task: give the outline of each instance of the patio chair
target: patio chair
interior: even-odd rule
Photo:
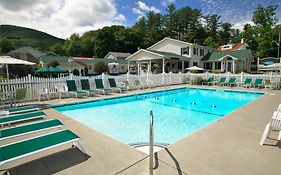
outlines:
[[[112,92],[112,89],[110,88],[104,88],[103,82],[102,79],[95,79],[95,81],[96,89],[104,94],[109,94],[107,93]]]
[[[143,84],[138,80],[135,80],[135,86],[139,88],[139,89],[143,89],[147,88],[147,86]]]
[[[281,112],[275,111],[272,118],[271,119],[271,120],[266,126],[263,133],[262,137],[260,141],[260,145],[263,145],[265,141],[266,137],[267,139],[269,135],[270,137],[271,131],[275,130],[279,131],[278,139],[280,142],[281,138]],[[279,107],[280,109],[280,104]]]
[[[81,79],[80,82],[81,82],[81,86],[83,91],[86,91],[90,94],[95,94],[99,91],[95,89],[91,89],[90,84],[88,79]]]
[[[65,83],[56,83],[54,89],[54,91],[50,93],[57,94],[58,94],[60,99],[62,98],[63,94],[65,94],[69,95],[68,89]]]
[[[38,112],[27,113],[15,115],[6,117],[0,118],[0,126],[7,125],[12,125],[10,124],[26,121],[40,118],[44,118],[45,117],[45,113],[44,113],[40,111]]]
[[[221,77],[219,81],[218,80],[217,85],[223,86],[224,82],[225,84],[226,78],[225,77]]]
[[[251,87],[252,85],[252,80],[254,79],[250,78],[246,78],[242,84],[241,85],[241,86],[246,87]]]
[[[236,78],[234,77],[233,77],[229,79],[227,83],[226,81],[223,85],[229,86],[233,86],[231,85],[235,86],[236,82]]]
[[[21,126],[4,129],[1,130],[0,140],[6,139],[23,135],[37,132],[46,130],[55,128],[62,127],[63,125],[60,121],[55,119],[56,120],[46,120],[42,122],[35,123],[24,125]]]
[[[124,86],[117,86],[116,82],[114,78],[108,78],[109,84],[111,89],[114,90],[118,90],[121,94],[122,92],[123,91],[127,90],[128,89]]]
[[[123,84],[123,86],[125,86],[127,90],[130,90],[135,88],[135,86],[130,84],[128,80],[125,80],[120,83]]]
[[[38,96],[38,101],[40,101],[42,97],[46,97],[49,101],[49,92],[47,88],[44,87],[46,86],[40,85],[34,85],[34,89]]]
[[[214,80],[214,77],[209,77],[207,81],[206,82],[202,82],[202,85],[206,84],[207,85],[213,84]]]
[[[39,106],[35,105],[30,105],[28,106],[14,107],[6,109],[4,110],[7,111],[9,115],[17,114],[22,113],[32,112],[37,111],[41,109]]]
[[[32,155],[43,152],[44,151],[50,151],[51,148],[53,148],[68,144],[71,144],[76,147],[82,152],[86,155],[86,153],[80,144],[79,141],[80,138],[75,134],[72,132],[68,130],[64,130],[60,131],[47,134],[34,137],[9,144],[1,146],[0,147],[1,154],[0,159],[0,166],[9,162],[15,162],[16,159],[17,164],[13,164],[13,166],[18,166],[16,165],[21,164],[20,159],[26,157],[30,157],[29,161],[33,160],[32,159]]]
[[[262,88],[264,86],[263,83],[264,80],[262,78],[259,78],[255,79],[255,81],[253,85],[253,87]]]
[[[79,94],[80,96],[80,94],[83,95],[89,96],[89,92],[82,90],[78,90],[76,85],[75,80],[66,80],[68,91],[68,93],[73,94],[74,94],[77,99]]]

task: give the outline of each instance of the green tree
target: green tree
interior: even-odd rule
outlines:
[[[6,38],[2,38],[1,40],[0,38],[0,53],[5,54],[11,51],[12,50],[14,50],[14,47],[11,41]]]
[[[108,72],[108,65],[104,62],[102,61],[98,61],[100,62],[95,63],[94,67],[94,71],[99,74]]]

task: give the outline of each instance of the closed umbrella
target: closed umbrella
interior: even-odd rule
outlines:
[[[31,62],[27,61],[14,58],[13,58],[9,56],[0,56],[0,64],[5,64],[6,66],[7,79],[9,80],[9,74],[8,65],[35,65],[36,63]]]

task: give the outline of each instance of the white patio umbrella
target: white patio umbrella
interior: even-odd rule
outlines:
[[[10,57],[11,56],[0,56],[0,64],[3,64],[1,65],[5,64],[6,66],[7,79],[9,80],[9,74],[8,65],[16,65],[14,64],[21,65],[35,65],[36,63],[26,61]]]
[[[185,70],[194,71],[204,71],[205,69],[195,66],[191,66],[193,67],[185,68]]]

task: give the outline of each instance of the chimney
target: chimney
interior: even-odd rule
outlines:
[[[241,43],[244,43],[244,38],[242,38],[241,41]]]

